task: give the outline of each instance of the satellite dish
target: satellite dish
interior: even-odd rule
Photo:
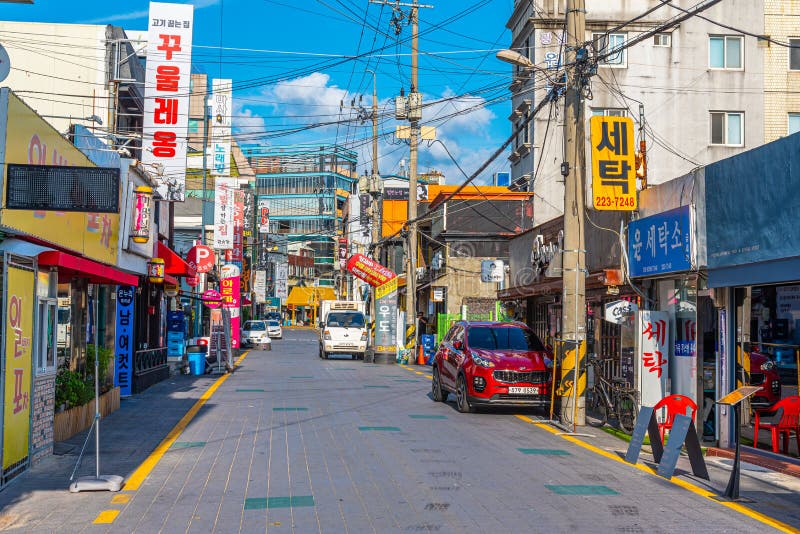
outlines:
[[[10,71],[10,59],[6,50],[0,44],[0,82],[6,79]]]

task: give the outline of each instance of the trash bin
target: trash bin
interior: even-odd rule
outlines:
[[[206,362],[204,353],[196,352],[191,352],[188,354],[188,358],[191,374],[194,375],[205,375],[205,366]]]

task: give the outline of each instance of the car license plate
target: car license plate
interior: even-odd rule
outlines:
[[[512,394],[535,395],[538,394],[538,387],[508,387],[508,394]]]

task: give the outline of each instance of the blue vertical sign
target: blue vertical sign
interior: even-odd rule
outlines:
[[[665,273],[691,270],[691,230],[689,206],[682,206],[675,209],[631,222],[628,226],[628,253],[630,277],[655,275]]]
[[[121,286],[117,286],[116,311],[115,359],[115,386],[120,387],[120,395],[124,397],[132,394],[133,345],[134,304],[135,288],[131,286]]]

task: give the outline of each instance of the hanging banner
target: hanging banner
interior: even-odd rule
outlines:
[[[238,349],[240,345],[240,270],[238,266],[231,264],[222,265],[221,272],[220,291],[222,299],[222,308],[228,310],[230,314],[231,348]]]
[[[9,265],[6,274],[7,291],[5,301],[6,332],[5,339],[5,389],[3,419],[3,446],[2,457],[4,470],[28,457],[30,426],[30,401],[32,382],[32,353],[34,296],[34,272],[19,269]]]
[[[259,219],[259,234],[267,234],[269,231],[269,200],[265,199],[261,199],[258,201]]]
[[[253,291],[255,295],[255,302],[258,304],[265,304],[267,301],[267,275],[266,271],[261,270],[259,271],[255,271],[254,282],[253,287]]]
[[[234,221],[235,199],[234,191],[238,189],[238,182],[237,178],[217,177],[215,183],[214,237],[214,248],[218,250],[225,250],[232,249],[234,245]]]
[[[641,406],[653,406],[666,396],[667,382],[669,375],[668,363],[670,335],[669,331],[670,317],[667,312],[655,311],[640,311],[638,325],[637,337],[639,341],[638,362],[639,386]]]
[[[284,263],[279,263],[275,265],[275,286],[274,295],[275,297],[283,300],[287,298],[288,294],[288,266]]]
[[[244,205],[245,195],[243,190],[237,189],[234,191],[233,232],[233,248],[225,251],[225,257],[227,262],[235,264],[242,270],[243,264],[243,242],[244,220]]]
[[[374,287],[381,286],[397,276],[394,272],[375,261],[361,254],[355,254],[346,262],[346,269],[356,277]]]
[[[215,176],[230,176],[231,123],[232,91],[232,79],[212,79],[212,108],[211,131],[211,159],[212,163],[211,174]]]
[[[151,2],[149,12],[147,56],[144,95],[143,133],[142,140],[142,163],[150,167],[157,179],[157,191],[165,201],[184,201],[188,126],[193,20],[193,5]]]
[[[374,341],[373,345],[376,353],[388,353],[395,354],[397,350],[397,292],[398,282],[396,277],[375,289],[375,305],[376,315],[375,322]]]
[[[132,395],[133,338],[134,318],[134,304],[135,288],[131,286],[118,286],[116,296],[116,312],[114,385],[120,388],[120,396],[125,397]]]
[[[338,269],[342,270],[346,270],[348,255],[348,240],[345,238],[339,238],[338,243]]]

